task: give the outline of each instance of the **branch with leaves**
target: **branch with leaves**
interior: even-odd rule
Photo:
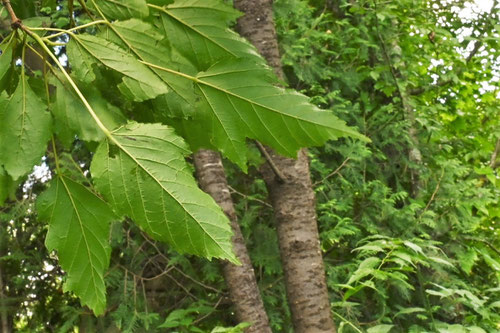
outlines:
[[[46,153],[47,141],[52,141],[51,159],[55,164],[55,177],[38,200],[37,207],[40,218],[49,223],[47,247],[57,251],[61,266],[67,273],[67,287],[98,315],[105,311],[105,288],[104,277],[110,261],[109,228],[111,221],[128,217],[153,239],[168,243],[179,252],[237,261],[231,249],[229,221],[214,200],[198,188],[186,158],[193,151],[203,148],[217,149],[246,171],[247,139],[255,139],[288,156],[294,156],[300,147],[323,144],[327,140],[345,136],[368,140],[331,114],[310,104],[305,96],[278,86],[273,73],[251,45],[229,28],[239,13],[220,0],[198,2],[179,0],[165,6],[138,0],[124,3],[104,0],[62,2],[74,14],[77,6],[80,14],[63,26],[50,22],[33,26],[27,25],[16,16],[16,7],[8,1],[2,1],[11,16],[13,30],[1,44],[0,69],[0,178],[21,182]],[[91,148],[90,179],[75,174],[59,166],[62,153],[55,148],[68,149],[77,139]],[[30,48],[43,50],[40,57],[48,70],[28,77],[25,72],[24,52]],[[20,66],[15,66],[19,54],[23,54]],[[60,46],[65,46],[66,65]]]

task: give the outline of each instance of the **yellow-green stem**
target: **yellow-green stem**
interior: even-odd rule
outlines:
[[[27,43],[26,42],[26,38],[24,38],[23,43],[21,58],[22,65],[21,68],[21,81],[23,85],[23,96],[24,94],[24,90],[25,72],[25,51]]]
[[[114,138],[109,130],[105,126],[101,121],[84,96],[81,92],[76,84],[69,75],[65,69],[54,54],[50,50],[44,42],[41,37],[33,33],[23,26],[21,26],[23,30],[33,38],[50,56],[54,61],[79,97],[98,126],[111,142],[121,149],[126,154],[139,165],[140,165],[135,156],[134,156],[129,152]],[[144,169],[152,177],[154,177],[148,170]]]
[[[6,38],[0,42],[0,46],[1,45],[5,43],[10,44],[14,37],[14,35],[15,34],[11,33],[9,34],[9,38]]]
[[[157,65],[145,61],[139,60],[137,60],[141,63],[149,67],[157,69],[168,72],[173,74],[178,75],[194,82],[199,82],[201,81],[197,78],[193,76],[189,75],[167,68]],[[207,84],[209,83],[201,82],[207,85],[211,86],[213,85]]]
[[[62,79],[63,78],[60,78],[56,71],[51,64],[45,61],[45,66],[47,66],[57,79],[62,83],[64,83]],[[43,60],[46,58],[38,52],[35,48],[28,44],[26,44],[29,49],[36,55],[41,59]]]
[[[57,153],[56,145],[54,136],[52,135],[51,137],[53,153],[54,154],[54,158],[57,174],[58,176],[62,176],[61,169],[60,171],[59,159]]]
[[[80,90],[76,84],[56,57],[47,46],[42,39],[42,38],[27,29],[23,30],[28,33],[47,53],[52,58],[72,87],[92,117],[104,134],[114,142],[116,141],[112,136],[110,132],[106,127],[101,121]]]
[[[47,31],[55,31],[58,32],[54,34],[49,36],[44,37],[44,39],[50,39],[66,34],[70,34],[71,32],[90,27],[94,25],[103,24],[107,23],[107,21],[103,20],[98,20],[85,24],[70,29],[64,30],[66,29],[50,28],[29,28],[28,26],[28,29],[34,31],[38,30]]]
[[[107,21],[106,17],[100,9],[98,5],[96,4],[94,0],[91,0],[93,5],[99,14],[103,19]]]
[[[334,311],[332,311],[333,314],[337,316],[343,321],[348,324],[354,329],[358,332],[361,333],[363,332],[353,324],[353,323],[342,316]]]

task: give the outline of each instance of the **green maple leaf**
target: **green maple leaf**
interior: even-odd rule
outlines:
[[[123,49],[128,49],[132,54],[140,60],[147,61],[151,61],[155,63],[173,67],[183,72],[194,74],[198,72],[190,63],[182,62],[183,58],[172,50],[164,35],[148,23],[135,19],[131,19],[126,21],[117,21],[112,23],[108,28],[103,30],[99,36],[118,45]],[[193,114],[196,97],[193,85],[189,82],[174,80],[166,78],[167,74],[161,71],[152,69],[156,76],[168,86],[169,92],[159,96],[155,100],[157,105],[163,110],[169,114],[181,117],[187,116]],[[153,49],[151,45],[155,46]]]
[[[113,132],[112,139],[105,140],[98,148],[92,162],[91,170],[96,187],[119,214],[129,216],[146,232],[155,239],[167,242],[180,252],[185,252],[209,258],[216,257],[236,262],[231,246],[231,231],[227,217],[209,195],[199,189],[190,169],[184,160],[184,156],[190,153],[182,138],[174,134],[172,129],[158,124],[144,124],[132,123]]]
[[[210,142],[224,153],[226,157],[239,165],[242,169],[246,170],[246,138],[256,139],[272,147],[282,154],[293,157],[301,147],[321,145],[330,139],[348,136],[366,141],[370,140],[348,126],[344,122],[333,115],[331,111],[321,110],[310,103],[307,97],[296,92],[275,86],[276,81],[269,70],[247,59],[236,59],[236,60],[220,62],[195,77],[167,68],[144,62],[151,67],[170,74],[163,79],[193,81],[199,93],[198,112],[193,116],[192,122],[201,122],[205,131],[195,134]]]
[[[151,6],[160,12],[160,23],[164,35],[168,37],[171,42],[181,54],[203,71],[221,59],[241,57],[251,58],[257,62],[264,63],[263,59],[259,56],[255,48],[236,33],[228,29],[228,24],[234,22],[241,14],[229,5],[217,0],[181,0],[165,7]]]
[[[34,165],[39,163],[45,151],[47,142],[51,134],[51,118],[42,101],[33,91],[27,81],[23,74],[16,89],[10,98],[4,92],[0,96],[0,165],[3,165],[8,174],[15,180],[31,171]]]
[[[245,151],[245,138],[251,138],[256,139],[272,147],[282,154],[294,157],[299,148],[309,146],[318,146],[324,144],[327,140],[347,136],[365,140],[366,138],[353,129],[347,126],[330,111],[320,109],[311,104],[306,96],[273,85],[271,74],[267,69],[245,59],[218,63],[207,71],[198,74],[196,85],[201,92],[205,122],[210,125],[207,131],[211,133],[211,141],[225,153],[227,157],[241,165],[246,162],[241,151]]]
[[[136,101],[142,101],[154,98],[169,91],[165,82],[158,78],[153,71],[143,64],[142,64],[131,54],[117,45],[102,38],[90,35],[74,35],[73,39],[80,44],[82,50],[83,50],[104,65],[123,74],[124,76],[119,88],[125,95]]]
[[[95,5],[109,18],[112,19],[124,20],[130,18],[146,18],[149,14],[149,10],[147,4],[145,0],[94,0]]]
[[[206,142],[205,146],[215,146],[240,167],[246,170],[246,138],[256,139],[275,148],[278,152],[290,156],[295,156],[297,150],[303,147],[323,144],[327,140],[345,136],[350,136],[368,141],[368,139],[346,125],[329,111],[323,111],[310,104],[305,96],[276,86],[276,81],[268,68],[248,58],[221,61],[206,71],[196,75],[189,71],[185,71],[168,61],[168,54],[153,54],[145,43],[136,43],[142,32],[152,30],[143,25],[141,31],[134,31],[118,25],[110,35],[110,39],[120,41],[129,47],[130,51],[140,62],[149,66],[156,73],[156,78],[161,80],[183,100],[189,103],[196,100],[196,110],[191,123],[203,124],[204,131],[197,131],[195,135],[188,134],[187,138],[198,136],[190,142],[194,148],[201,148],[194,142]],[[164,107],[160,104],[157,112],[168,111],[169,107]],[[145,38],[154,38],[152,33],[146,33]],[[192,88],[193,84],[197,91],[196,95]],[[189,129],[189,125],[184,124],[185,128]],[[82,42],[86,48],[85,38]]]
[[[104,135],[90,115],[81,101],[75,94],[60,82],[56,82],[56,101],[51,109],[54,116],[54,127],[59,139],[67,145],[73,143],[76,134],[79,139],[86,141],[99,141],[103,139]],[[88,88],[83,90],[87,99],[100,119],[107,128],[113,129],[126,122],[125,118],[116,108],[111,106],[101,95],[97,89],[93,88]]]
[[[57,250],[60,265],[67,273],[65,289],[74,292],[80,299],[83,304],[88,306],[98,315],[104,312],[106,304],[104,274],[109,265],[110,255],[109,237],[110,223],[116,217],[107,204],[84,186],[63,176],[58,176],[46,191],[40,195],[37,201],[37,208],[40,219],[49,221],[49,227],[45,243],[49,251]]]
[[[76,78],[82,82],[87,83],[93,82],[96,78],[94,71],[94,66],[97,66],[97,63],[94,57],[82,47],[83,46],[74,39],[70,39],[70,40],[67,44],[67,55],[70,60],[70,64],[72,69],[72,73]]]

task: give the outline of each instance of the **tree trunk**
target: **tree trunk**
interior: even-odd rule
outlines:
[[[4,294],[4,289],[3,280],[2,273],[3,275],[1,264],[1,260],[0,263],[0,314],[1,332],[4,333],[10,333],[8,313],[7,304],[7,298]]]
[[[285,279],[288,301],[291,310],[293,325],[296,333],[309,332],[335,332],[335,326],[332,319],[324,268],[320,247],[315,206],[315,196],[310,178],[309,163],[306,150],[299,151],[297,159],[285,158],[266,148],[274,164],[286,178],[284,182],[277,178],[268,163],[260,169],[267,186],[274,209],[282,261],[285,274]],[[255,46],[273,68],[278,76],[283,79],[277,40],[273,21],[271,0],[234,0],[235,7],[245,13],[238,21],[238,31]]]
[[[2,333],[10,333],[12,325],[12,317],[9,313],[8,295],[6,291],[7,289],[4,283],[4,271],[2,267],[2,262],[1,258],[7,253],[7,240],[6,223],[5,226],[1,220],[0,229],[0,290],[0,328]]]
[[[381,44],[384,58],[388,65],[400,98],[404,116],[407,121],[409,126],[408,131],[408,136],[410,140],[410,146],[408,150],[408,159],[410,163],[409,167],[410,177],[410,195],[413,199],[418,197],[423,187],[419,169],[422,165],[422,155],[419,147],[420,145],[416,125],[417,125],[414,108],[411,103],[408,92],[400,83],[406,79],[398,69],[392,64],[398,63],[403,67],[407,66],[401,58],[401,49],[396,38],[391,41],[392,53],[387,49],[386,42],[382,36],[377,15],[375,15],[375,23],[377,34]],[[393,20],[391,25],[398,27],[398,20]],[[375,14],[377,14],[378,9],[375,1],[374,4]]]
[[[238,222],[232,199],[229,191],[225,174],[220,155],[216,152],[208,150],[200,150],[194,156],[194,161],[200,186],[204,191],[211,195],[223,210],[231,222],[231,226],[233,233],[232,241],[235,254],[242,264],[240,266],[232,264],[228,262],[223,262],[223,270],[225,279],[229,289],[231,299],[236,308],[237,319],[241,322],[249,322],[253,324],[245,332],[265,333],[272,332],[269,323],[263,304],[257,284],[254,272]]]
[[[86,312],[81,314],[80,313],[79,319],[80,317],[79,328],[79,333],[89,333],[94,331],[94,327],[93,323],[92,316],[90,313]],[[85,307],[85,311],[90,311],[89,309]]]
[[[417,198],[423,187],[422,181],[420,177],[419,167],[423,166],[422,165],[422,156],[421,152],[419,148],[419,144],[418,133],[416,127],[415,110],[414,112],[413,108],[410,103],[406,92],[402,92],[402,96],[401,96],[406,118],[409,124],[408,135],[411,141],[412,147],[409,148],[408,154],[408,158],[411,164],[409,169],[410,171],[410,182],[411,187],[410,190],[410,194],[412,198]]]

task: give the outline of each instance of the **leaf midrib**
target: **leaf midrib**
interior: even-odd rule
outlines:
[[[320,123],[313,121],[309,119],[300,118],[290,114],[283,113],[278,110],[268,106],[262,104],[252,100],[248,98],[234,93],[226,89],[208,82],[196,77],[167,68],[154,64],[144,61],[138,61],[148,66],[174,74],[183,77],[192,81],[198,84],[202,84],[244,101],[252,105],[255,105],[261,107],[279,115],[293,119],[300,122],[306,122],[313,125],[334,130],[343,132],[359,138],[361,136],[355,132],[350,130],[346,125],[346,129],[341,129],[329,126],[326,126]],[[216,76],[217,74],[212,75]]]
[[[94,265],[92,259],[90,248],[86,237],[85,236],[84,228],[83,227],[83,223],[78,210],[71,194],[71,192],[68,187],[65,181],[63,176],[59,176],[59,180],[61,181],[70,200],[77,217],[81,232],[82,237],[84,240],[89,260],[91,268],[91,272],[93,283],[95,294],[99,293],[97,287],[96,289],[97,283],[95,275]]]
[[[134,54],[140,59],[142,59],[138,62],[140,62],[144,61],[144,58],[139,51],[137,51],[121,33],[117,30],[115,26],[108,21],[106,21],[107,26],[117,35]],[[183,99],[186,103],[191,104],[181,95],[183,94],[178,93],[176,89],[168,82],[161,77],[156,71],[152,70],[153,73],[163,82],[174,92]],[[102,62],[99,58],[92,54],[92,55],[102,63]],[[84,47],[83,44],[82,42],[82,46]],[[102,64],[106,66],[104,63]]]
[[[85,45],[79,38],[78,36],[74,36],[75,39],[90,55],[96,59],[102,64],[107,67],[108,67],[101,59],[101,58],[96,55],[87,47]],[[145,81],[140,81],[136,78],[135,78],[130,75],[129,75],[122,72],[121,73],[133,80],[136,81],[140,82],[149,86],[152,86]],[[152,73],[155,73],[157,77],[158,76],[153,70]],[[164,82],[164,80],[161,81]]]

